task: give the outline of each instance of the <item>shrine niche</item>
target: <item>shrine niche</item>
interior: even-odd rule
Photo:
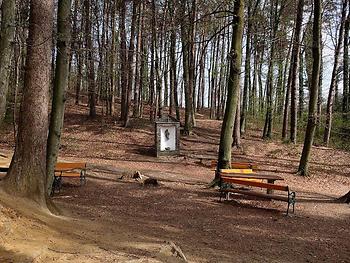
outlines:
[[[180,134],[180,125],[179,121],[174,118],[170,116],[163,116],[155,121],[155,139],[156,155],[157,157],[162,156],[176,155],[179,154],[179,144]]]

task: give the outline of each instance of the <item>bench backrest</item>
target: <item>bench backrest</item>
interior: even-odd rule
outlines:
[[[243,174],[252,174],[254,173],[252,169],[220,169],[220,173],[223,174],[236,174],[234,173]]]
[[[86,169],[86,163],[58,163],[57,162],[55,170],[56,169],[58,170],[63,169]]]
[[[242,185],[258,187],[274,190],[285,191],[289,191],[289,187],[287,186],[277,185],[269,183],[258,182],[254,181],[250,181],[239,179],[233,178],[231,177],[221,176],[221,180],[226,183],[238,184]]]
[[[231,168],[234,169],[251,169],[256,170],[258,169],[258,165],[252,163],[238,162],[232,162],[231,164]],[[211,163],[211,168],[215,169],[217,165],[217,160],[212,160]]]

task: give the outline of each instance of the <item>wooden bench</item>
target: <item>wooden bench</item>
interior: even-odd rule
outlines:
[[[290,207],[292,204],[292,211],[294,214],[295,198],[295,192],[290,191],[289,187],[287,186],[278,185],[274,184],[274,180],[280,180],[276,176],[262,175],[252,175],[242,174],[240,178],[236,178],[237,174],[232,175],[228,176],[224,174],[220,174],[220,202],[224,193],[226,198],[228,201],[231,193],[236,193],[246,195],[259,197],[268,199],[272,199],[287,202],[287,210],[286,214],[289,214]],[[243,185],[253,187],[263,188],[267,189],[267,193],[258,192],[249,190],[230,188],[231,184],[239,185]],[[247,178],[254,179],[266,179],[273,183],[258,182],[250,180],[246,180]],[[287,192],[287,196],[282,196],[273,194],[274,190],[278,191]],[[276,177],[278,179],[272,179]]]
[[[62,187],[62,178],[66,177],[67,178],[79,178],[80,180],[80,185],[84,185],[86,182],[86,163],[57,163],[55,169],[54,180],[52,188],[52,193],[50,194],[54,194],[58,189],[58,193]]]

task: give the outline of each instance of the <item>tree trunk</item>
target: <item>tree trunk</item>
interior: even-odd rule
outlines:
[[[196,0],[192,0],[192,3],[189,12],[187,20],[184,18],[181,24],[181,39],[182,43],[183,65],[183,73],[185,96],[185,116],[184,135],[191,135],[194,124],[194,115],[193,98],[193,94],[195,73],[195,69],[194,40],[194,24],[196,8]],[[184,0],[181,5],[181,11],[184,16],[186,13],[186,3]]]
[[[348,114],[350,109],[350,96],[349,75],[349,39],[350,19],[350,7],[349,9],[345,25],[344,36],[344,44],[343,63],[344,67],[343,72],[343,101],[342,105],[343,117],[347,119],[348,118],[349,118]]]
[[[241,147],[241,119],[240,121],[241,115],[240,111],[241,107],[240,104],[241,106],[240,100],[241,102],[240,89],[238,92],[238,98],[236,114],[234,123],[233,138],[232,148],[237,147],[235,148],[240,149]]]
[[[135,75],[134,94],[133,115],[133,117],[138,118],[140,115],[140,95],[139,97],[140,89],[140,69],[142,46],[142,33],[143,27],[142,29],[143,20],[143,16],[142,11],[143,13],[143,7],[142,3],[140,3],[138,9],[139,17],[138,15],[137,28],[137,37],[136,62]]]
[[[304,65],[303,52],[300,52],[299,67],[299,103],[298,112],[298,116],[301,120],[304,110]]]
[[[150,108],[150,121],[154,121],[156,112],[156,107],[155,102],[156,104],[155,91],[155,62],[156,42],[155,44],[156,36],[156,7],[155,0],[152,0],[152,16],[151,29],[152,33],[151,40],[151,48],[150,46],[151,52],[151,59],[150,64],[151,68],[150,69],[149,94],[150,100],[149,98]]]
[[[120,81],[121,89],[121,114],[120,118],[124,125],[126,124],[128,115],[128,79],[127,53],[126,38],[125,19],[126,21],[126,2],[124,1],[120,1],[119,12],[119,22],[120,44],[120,65],[121,77],[120,75],[121,83]]]
[[[57,49],[56,66],[53,91],[52,106],[47,147],[47,189],[50,194],[54,176],[54,171],[58,156],[64,117],[65,91],[66,87],[68,86],[69,72],[70,44],[70,29],[71,25],[70,20],[71,0],[60,0],[58,3],[57,28]]]
[[[245,62],[245,66],[243,94],[243,100],[241,114],[240,121],[240,125],[241,133],[243,134],[245,133],[246,119],[246,113],[248,105],[248,96],[252,95],[247,93],[251,88],[251,81],[250,70],[251,64],[250,60],[251,52],[251,30],[252,24],[250,14],[251,16],[251,9],[250,4],[249,4],[247,12],[247,17],[248,17],[247,21],[246,42]]]
[[[173,16],[171,19],[171,24],[170,47],[170,79],[171,101],[171,105],[174,105],[172,106],[170,111],[170,115],[172,115],[172,110],[173,106],[175,108],[176,118],[179,122],[180,120],[180,115],[178,97],[177,73],[176,56],[176,34],[175,19]],[[175,8],[175,4],[170,1],[169,2],[169,11],[171,14],[175,14],[176,12]]]
[[[273,111],[273,97],[274,89],[273,91],[274,86],[273,77],[274,64],[275,48],[275,43],[276,42],[272,41],[270,50],[270,54],[268,71],[266,85],[266,97],[267,105],[265,122],[262,139],[268,139],[272,138]],[[271,40],[275,40],[279,26],[281,13],[283,6],[282,4],[278,12],[278,4],[276,1],[275,5],[271,4],[271,24],[272,28],[271,35]]]
[[[85,14],[85,20],[86,18],[85,27],[85,37],[87,53],[87,57],[88,91],[89,113],[89,118],[95,118],[96,116],[96,98],[95,77],[95,68],[93,56],[94,51],[93,50],[93,42],[92,38],[93,36],[93,32],[91,24],[91,20],[92,18],[91,13],[90,0],[85,0],[84,2]]]
[[[53,0],[31,0],[30,5],[29,34],[27,42],[27,51],[26,68],[24,82],[24,86],[15,152],[11,162],[10,167],[4,182],[4,188],[11,194],[15,193],[33,200],[46,208],[47,189],[46,188],[46,163],[48,119],[49,92],[51,63],[53,15],[54,5]]]
[[[293,41],[292,58],[291,64],[292,68],[291,73],[292,74],[291,81],[291,107],[290,130],[290,141],[296,145],[297,133],[297,75],[299,63],[300,51],[300,40],[301,30],[303,18],[303,12],[304,0],[299,0],[298,3],[294,37]]]
[[[322,0],[314,0],[314,12],[313,35],[313,40],[312,55],[313,59],[312,68],[312,76],[310,88],[309,111],[308,116],[308,120],[305,137],[303,150],[299,166],[298,173],[301,175],[307,176],[309,172],[309,159],[313,142],[316,125],[317,117],[317,105],[318,93],[319,79],[321,59],[320,52],[320,46],[321,44],[320,39],[322,4]]]
[[[3,0],[1,7],[1,12],[0,12],[2,16],[0,32],[0,95],[0,126],[5,118],[6,110],[7,96],[9,85],[9,77],[11,69],[11,62],[13,54],[13,48],[15,33],[16,5],[16,1],[12,0]]]
[[[131,104],[132,90],[133,77],[134,67],[134,63],[135,37],[135,33],[137,17],[137,13],[139,2],[138,0],[134,0],[133,3],[133,7],[131,24],[130,33],[130,38],[128,54],[128,65],[127,63],[128,71],[128,79],[127,83],[128,83],[127,89],[126,100],[125,104],[122,106],[125,106],[125,115],[123,119],[125,128],[127,125],[128,127],[129,119],[129,109]]]
[[[341,19],[341,23],[339,31],[338,39],[335,51],[334,58],[334,62],[332,74],[327,103],[327,107],[326,120],[324,135],[323,142],[324,142],[327,147],[330,139],[330,135],[332,126],[332,118],[333,110],[334,94],[335,90],[338,66],[339,57],[340,51],[342,45],[344,29],[346,17],[346,11],[348,3],[348,0],[343,0],[342,14]]]
[[[233,24],[231,49],[229,54],[230,68],[228,79],[228,88],[226,106],[224,117],[222,125],[219,150],[217,170],[215,177],[215,181],[219,180],[218,170],[224,168],[229,168],[231,165],[231,161],[232,139],[234,122],[238,103],[238,97],[240,85],[241,60],[243,27],[244,23],[244,0],[237,0],[234,5],[233,15],[235,16],[235,20]]]

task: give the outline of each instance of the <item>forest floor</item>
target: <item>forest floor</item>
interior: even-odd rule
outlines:
[[[264,141],[260,139],[261,131],[250,127],[243,141],[243,150],[233,152],[234,160],[254,162],[269,173],[282,176],[285,184],[289,185],[297,194],[296,213],[285,217],[286,203],[242,197],[220,203],[218,190],[206,187],[215,174],[210,167],[210,158],[215,159],[217,155],[220,130],[220,122],[206,119],[199,115],[193,136],[181,138],[181,154],[176,157],[154,158],[154,136],[153,127],[147,120],[133,120],[129,128],[122,128],[111,119],[88,120],[86,107],[69,105],[67,110],[60,154],[61,160],[88,162],[87,184],[81,188],[76,180],[66,180],[61,192],[53,197],[53,201],[62,212],[59,216],[50,214],[20,198],[14,199],[0,190],[0,262],[183,262],[180,253],[176,253],[174,247],[180,247],[188,262],[350,262],[350,206],[333,201],[350,190],[350,153],[323,147],[313,147],[309,177],[300,177],[295,174],[302,149],[301,145],[282,144],[278,141]],[[0,130],[0,164],[9,161],[14,145],[12,130],[10,126]],[[160,186],[144,186],[130,177],[138,170],[144,175],[158,179]]]

